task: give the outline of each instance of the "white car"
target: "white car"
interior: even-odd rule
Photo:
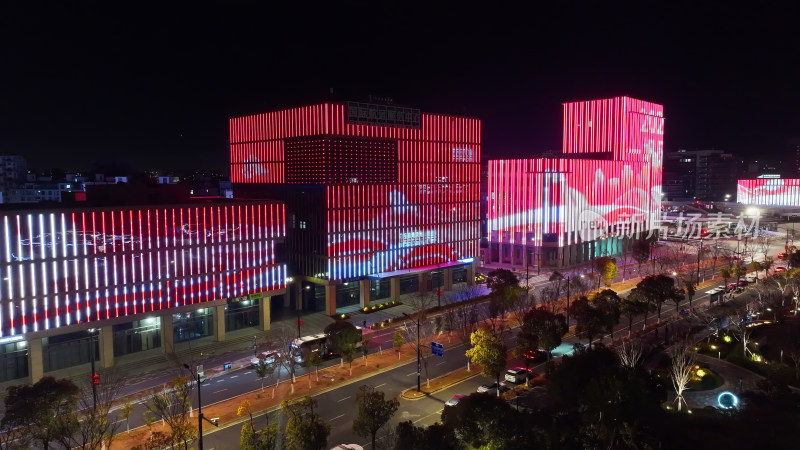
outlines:
[[[251,366],[255,368],[259,365],[260,361],[264,361],[267,364],[274,364],[279,357],[280,357],[280,353],[276,352],[263,352],[257,357],[251,358]]]
[[[528,370],[524,368],[515,368],[513,369],[509,369],[506,373],[504,378],[508,382],[516,384],[524,382],[528,378],[529,374]]]
[[[466,396],[461,394],[457,394],[452,397],[452,398],[445,402],[446,407],[447,406],[454,406],[458,404],[461,398],[462,398]]]
[[[500,384],[496,383],[487,383],[482,385],[477,388],[477,393],[482,393],[497,394],[498,386],[501,393],[509,389],[504,382],[500,382]]]

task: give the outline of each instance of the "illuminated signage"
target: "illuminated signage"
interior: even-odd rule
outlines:
[[[252,294],[285,287],[286,268],[276,262],[274,256],[276,240],[285,237],[285,206],[277,203],[240,203],[235,204],[168,207],[135,209],[93,209],[64,212],[44,212],[0,215],[3,238],[0,242],[0,338],[68,325],[152,312],[187,305]]]
[[[378,126],[420,128],[420,111],[417,109],[387,105],[353,102],[346,102],[347,123]]]
[[[738,180],[737,191],[737,202],[744,204],[762,205],[769,206],[800,206],[800,179],[761,178],[757,179],[746,179]]]

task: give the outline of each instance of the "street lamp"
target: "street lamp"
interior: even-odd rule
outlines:
[[[700,281],[700,261],[701,255],[703,248],[703,241],[704,240],[700,239],[700,245],[697,256],[697,272],[696,285],[699,285]]]
[[[202,381],[200,372],[198,370],[193,376],[197,383],[198,403],[198,427],[199,431],[198,436],[198,449],[203,450],[203,420],[207,421],[214,426],[218,427],[218,418],[206,419],[202,412],[201,389],[201,385]],[[183,366],[191,372],[191,370],[188,364],[184,363]]]
[[[420,322],[419,313],[417,313],[416,326],[417,324],[417,365],[418,363],[417,371],[418,375],[417,392],[421,392],[421,363],[420,340]],[[414,320],[407,313],[403,312],[403,315],[412,320]]]
[[[91,373],[91,380],[93,399],[93,409],[96,410],[97,404],[97,385],[99,382],[98,377],[95,370],[95,332],[98,330],[95,328],[89,328],[88,332],[90,336],[90,351]]]

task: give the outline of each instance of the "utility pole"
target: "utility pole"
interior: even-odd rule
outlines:
[[[700,261],[701,255],[703,248],[703,241],[701,238],[700,243],[700,245],[697,256],[697,274],[696,285],[699,285],[700,281]]]
[[[201,387],[202,380],[201,379],[201,374],[198,370],[193,376],[197,382],[198,404],[198,449],[203,450],[204,447],[203,442],[203,420],[205,420],[218,428],[218,418],[206,419],[202,412]],[[191,370],[187,363],[182,364],[186,369]]]
[[[91,379],[93,399],[93,409],[96,410],[97,406],[97,389],[98,379],[95,368],[95,340],[94,336],[97,329],[91,327],[88,331],[90,335],[90,351],[91,373]]]
[[[571,276],[567,276],[567,284],[566,289],[567,293],[567,297],[566,318],[566,322],[569,329],[569,317],[570,297],[570,286]]]
[[[418,363],[417,372],[417,392],[421,392],[421,363],[420,340],[420,315],[418,311],[416,320],[417,330],[417,365]],[[403,312],[403,315],[410,319],[411,318],[407,313]]]

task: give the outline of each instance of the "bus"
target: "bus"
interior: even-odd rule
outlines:
[[[322,359],[330,359],[342,356],[338,353],[338,349],[332,348],[328,345],[328,335],[324,333],[305,336],[295,339],[292,344],[292,352],[296,362],[301,363],[305,361],[305,355],[315,352],[318,352]],[[358,333],[358,340],[356,344],[357,349],[362,347],[363,330],[360,326],[355,326]]]

